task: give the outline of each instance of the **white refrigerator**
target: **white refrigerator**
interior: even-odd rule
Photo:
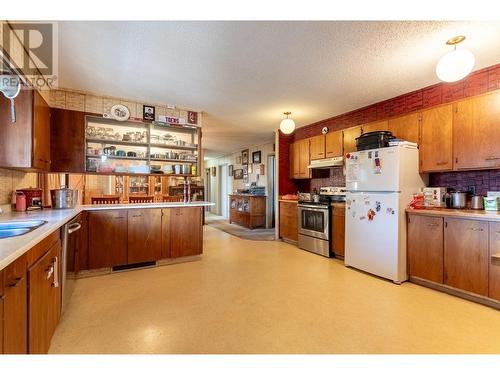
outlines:
[[[420,192],[422,187],[426,186],[428,176],[419,174],[419,160],[417,144],[403,142],[397,146],[354,152],[346,156],[346,207],[345,264],[367,272],[393,281],[398,284],[407,280],[406,259],[406,220],[405,209],[412,199],[414,194]]]

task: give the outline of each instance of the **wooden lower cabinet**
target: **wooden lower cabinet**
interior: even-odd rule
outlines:
[[[432,281],[438,283],[443,283],[443,269],[444,265],[443,260],[443,218],[418,215],[408,215],[407,238],[408,271],[409,275]]]
[[[162,209],[135,209],[128,212],[127,261],[129,264],[143,262],[161,260],[161,233]]]
[[[500,222],[490,222],[489,225],[489,297],[500,301]]]
[[[0,273],[0,354],[4,354],[3,347],[3,331],[4,311],[4,285],[3,270],[1,270]]]
[[[58,240],[46,253],[44,256],[28,269],[29,289],[29,336],[28,346],[30,354],[43,354],[48,352],[51,340],[60,319],[61,307],[61,244]]]
[[[182,208],[172,208],[162,209],[162,249],[161,253],[163,258],[176,258],[186,256],[190,256],[202,254],[203,246],[203,229],[202,222],[203,208],[197,207],[184,207]]]
[[[4,288],[3,313],[4,317],[3,326],[3,352],[6,354],[26,354],[28,351],[28,329],[27,290],[27,262],[26,255],[23,255],[4,269]]]
[[[334,256],[343,258],[345,253],[345,207],[336,206],[333,207],[332,222],[332,246],[331,250],[336,255]]]
[[[297,201],[289,201],[291,202],[280,201],[279,204],[279,236],[284,239],[292,241],[298,241],[298,212]]]
[[[452,287],[485,296],[488,296],[488,269],[489,265],[488,258],[488,222],[484,221],[463,219],[445,218],[444,243],[444,266],[445,272],[444,279],[444,283]]]
[[[89,239],[88,243],[89,259],[88,261],[90,269],[110,267],[127,264],[127,224],[128,212],[125,210],[107,210],[105,211],[95,211],[89,212]]]

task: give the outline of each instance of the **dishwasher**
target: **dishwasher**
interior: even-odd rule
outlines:
[[[81,227],[80,219],[80,215],[75,218],[63,226],[62,239],[62,273],[61,277],[62,283],[62,313],[65,309],[73,292],[76,274],[76,257],[79,241],[79,231]]]

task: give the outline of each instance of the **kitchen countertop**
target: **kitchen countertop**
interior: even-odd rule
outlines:
[[[24,235],[8,238],[0,239],[0,271],[14,261],[56,230],[68,222],[82,211],[93,211],[115,209],[163,208],[180,207],[198,207],[213,206],[215,203],[200,201],[190,203],[174,202],[154,203],[128,204],[92,205],[82,205],[72,209],[60,209],[56,210],[50,209],[22,212],[11,212],[0,214],[0,222],[5,222],[29,220],[43,220],[48,222],[36,229]]]
[[[440,208],[437,207],[433,208],[415,209],[407,208],[406,211],[407,213],[430,216],[453,217],[459,218],[480,220],[491,221],[500,221],[500,212],[480,210],[464,209],[458,209]]]
[[[298,200],[290,199],[278,199],[279,202],[287,202],[294,203],[298,203]]]

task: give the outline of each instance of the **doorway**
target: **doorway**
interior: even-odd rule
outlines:
[[[275,170],[275,161],[276,159],[274,154],[267,156],[267,169],[268,167],[267,176],[268,196],[266,209],[267,215],[267,228],[275,228],[275,212],[276,206],[275,208],[276,196],[276,188],[275,183],[276,185]]]
[[[225,218],[229,218],[228,205],[228,164],[223,164],[219,166],[219,195],[218,199],[219,203],[219,215]]]

